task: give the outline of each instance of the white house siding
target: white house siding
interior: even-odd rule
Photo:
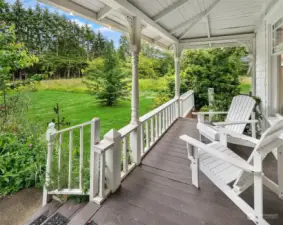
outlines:
[[[268,28],[265,22],[266,21],[264,21],[258,30],[256,34],[256,96],[260,97],[262,101],[262,111],[267,117],[268,111],[268,66],[269,62],[268,55]]]

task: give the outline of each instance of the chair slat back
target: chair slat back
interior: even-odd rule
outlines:
[[[283,145],[283,118],[281,118],[263,133],[261,138],[259,142],[254,149],[247,162],[253,165],[253,160],[254,154],[259,153],[261,154],[263,160],[272,150],[277,148]],[[234,186],[241,187],[246,184],[249,183],[251,184],[253,180],[252,175],[252,174],[246,172],[242,172],[239,176],[237,180],[235,181]]]
[[[225,122],[234,121],[244,121],[249,120],[254,108],[256,103],[254,99],[252,97],[245,95],[240,95],[234,97],[230,106]],[[246,124],[237,124],[235,125],[229,125],[225,126],[225,128],[238,133],[243,133],[243,132],[245,128]]]

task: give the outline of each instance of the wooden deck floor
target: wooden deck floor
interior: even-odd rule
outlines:
[[[85,204],[79,204],[72,212],[71,216],[70,209],[66,204],[61,207],[61,211],[68,209],[68,217],[71,225],[83,225],[91,221],[96,222],[88,224],[109,225],[206,225],[252,225],[253,223],[219,190],[213,185],[206,176],[200,173],[200,190],[196,189],[191,183],[191,175],[189,163],[187,156],[185,145],[178,137],[182,134],[187,134],[198,139],[198,132],[196,129],[196,121],[189,119],[179,119],[160,140],[144,158],[140,166],[138,167],[123,181],[120,189],[106,200],[101,207],[91,203]],[[264,194],[264,206],[265,214],[272,214],[273,218],[269,220],[270,224],[283,224],[283,200],[279,200],[276,195],[265,189]],[[276,163],[271,154],[265,162],[265,171],[268,176],[276,179]],[[231,146],[235,151],[241,155],[248,156],[251,150],[249,149],[237,146]],[[251,188],[242,195],[253,205],[253,193]]]

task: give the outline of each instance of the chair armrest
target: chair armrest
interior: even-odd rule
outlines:
[[[196,115],[211,115],[224,114],[228,114],[228,112],[194,112],[191,114]]]
[[[219,132],[219,133],[223,133],[231,136],[234,137],[244,140],[248,141],[256,145],[257,143],[258,145],[259,140],[255,138],[239,133],[232,131],[224,127],[220,127]]]
[[[259,121],[257,120],[248,120],[246,121],[235,121],[219,122],[214,122],[213,124],[217,126],[224,126],[229,125],[244,124],[251,124],[256,123]]]
[[[197,148],[201,149],[214,156],[231,164],[239,168],[251,173],[255,172],[259,172],[261,171],[256,171],[255,168],[244,160],[243,159],[233,158],[226,154],[221,153],[217,151],[213,148],[193,138],[186,135],[182,135],[181,137],[180,135],[180,139],[193,146]]]

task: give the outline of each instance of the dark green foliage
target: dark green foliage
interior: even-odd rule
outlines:
[[[111,106],[115,104],[120,99],[125,98],[128,94],[127,86],[125,80],[124,81],[125,75],[121,70],[121,66],[118,59],[117,54],[112,43],[106,45],[105,53],[105,57],[94,61],[85,71],[86,77],[86,83],[90,90],[92,94],[94,94],[99,102],[104,105]]]
[[[192,88],[195,92],[195,100],[196,108],[198,109],[208,105],[208,88],[214,88],[215,94],[215,107],[219,110],[227,110],[233,97],[240,94],[240,87],[239,76],[244,70],[245,65],[241,61],[242,56],[246,55],[246,52],[244,48],[220,48],[222,49],[198,50],[189,50],[185,51],[182,64],[181,81],[181,93],[184,93]],[[169,86],[171,97],[174,92],[174,77],[170,77]]]
[[[60,113],[64,111],[60,108],[58,102],[55,107],[54,106],[53,110],[56,115],[56,118],[52,119],[52,122],[55,123],[57,131],[58,130],[60,130],[60,127],[63,126],[70,126],[70,122],[67,122],[65,118],[66,117],[62,117],[61,119]]]
[[[44,140],[43,137],[39,137],[36,131],[36,125],[32,128],[30,127],[18,126],[17,132],[6,132],[0,131],[0,197],[12,192],[14,192],[26,187],[30,187],[35,185],[42,186],[44,179],[45,164],[46,152],[46,144],[41,140]]]
[[[42,9],[39,4],[33,9],[31,8],[27,9],[23,8],[21,1],[17,0],[13,5],[8,5],[2,0],[0,0],[0,21],[4,21],[8,24],[14,24],[17,42],[23,42],[29,51],[38,56],[40,60],[33,68],[24,71],[30,75],[35,74],[46,74],[48,78],[64,78],[81,77],[83,69],[87,68],[87,62],[96,58],[104,55],[105,46],[109,42],[100,32],[96,33],[87,25],[81,27],[73,21],[67,20],[64,16],[51,12],[47,9]],[[20,71],[15,71],[15,79],[19,79],[17,75]]]

